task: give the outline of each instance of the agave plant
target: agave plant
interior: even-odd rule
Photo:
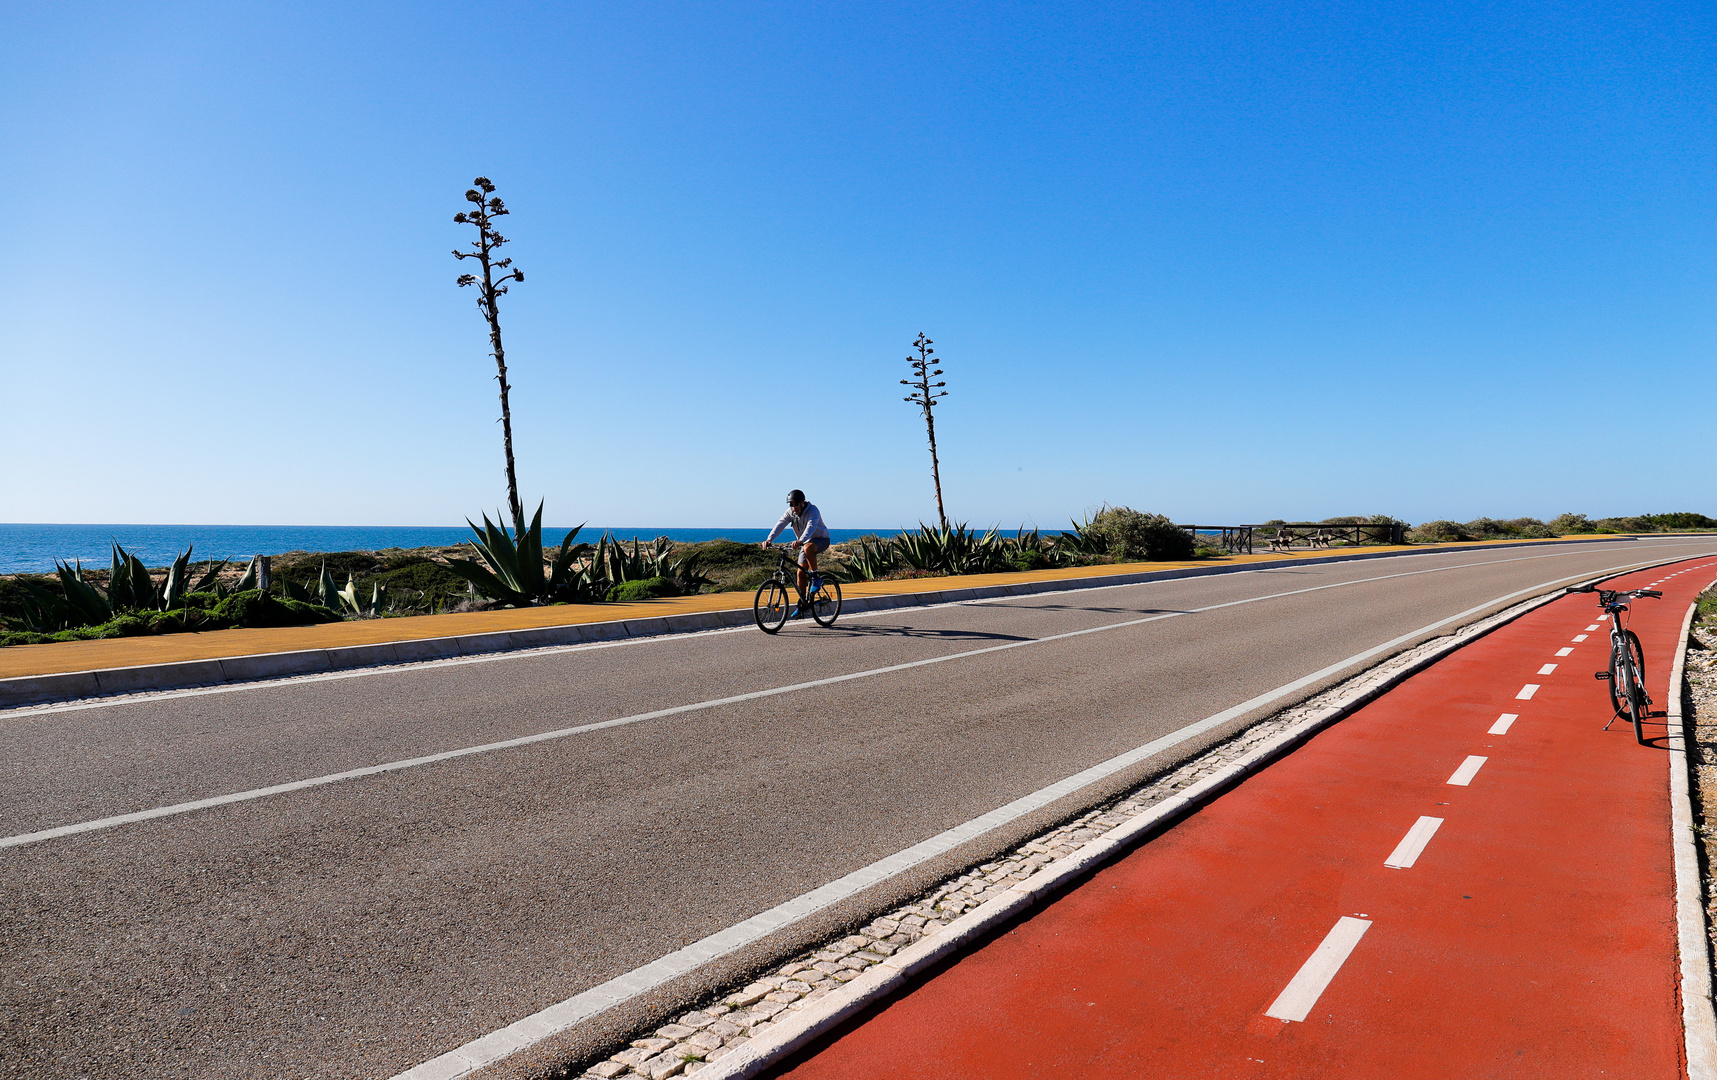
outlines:
[[[673,558],[673,543],[667,536],[659,536],[646,547],[636,536],[628,544],[617,539],[610,533],[605,533],[591,552],[589,560],[570,577],[567,599],[602,599],[613,588],[625,582],[661,578],[671,581],[679,593],[688,594],[714,581],[701,571],[701,556],[696,553],[677,559]]]
[[[981,535],[964,523],[957,523],[945,528],[932,528],[921,523],[918,530],[896,536],[892,542],[900,560],[912,569],[945,574],[969,574],[997,572],[1014,568],[1009,561],[1008,545],[994,527]]]
[[[472,542],[482,560],[449,559],[449,568],[469,581],[483,595],[515,607],[531,606],[562,598],[573,587],[574,558],[586,549],[585,545],[574,546],[574,540],[583,525],[568,531],[545,576],[541,532],[543,505],[541,501],[530,526],[517,543],[484,514],[484,528],[467,521],[477,538]]]
[[[347,586],[334,594],[338,606],[333,610],[343,610],[359,617],[379,617],[383,612],[388,590],[379,582],[373,582],[370,599],[366,601],[360,600],[354,575],[349,575]],[[323,576],[327,578],[327,572],[324,564]]]
[[[56,560],[55,566],[64,595],[58,595],[28,580],[19,582],[26,593],[16,613],[6,617],[4,623],[10,629],[38,633],[49,633],[107,622],[115,614],[106,596],[96,587],[85,580],[80,560],[68,565]]]
[[[227,560],[209,563],[206,571],[192,585],[189,559],[195,546],[190,546],[173,561],[164,580],[158,586],[141,560],[115,543],[112,552],[112,562],[107,593],[108,602],[113,611],[142,610],[166,611],[183,607],[185,593],[195,591],[206,591],[217,582],[219,572],[227,565]]]
[[[42,634],[104,623],[126,611],[164,611],[183,607],[185,592],[205,590],[215,582],[226,561],[211,562],[208,569],[192,586],[189,566],[192,548],[188,547],[172,564],[165,579],[157,586],[141,560],[116,543],[112,545],[112,567],[106,591],[85,578],[80,559],[68,564],[56,560],[55,564],[63,595],[58,595],[30,581],[21,582],[25,595],[19,612],[3,619],[8,627]]]
[[[1100,555],[1107,554],[1109,549],[1109,538],[1094,528],[1094,519],[1088,518],[1083,522],[1070,522],[1071,530],[1061,532],[1054,543],[1056,550],[1067,555]]]
[[[895,570],[899,562],[899,557],[894,546],[890,541],[872,537],[863,537],[854,542],[850,549],[847,565],[836,574],[842,581],[853,582],[875,580]]]

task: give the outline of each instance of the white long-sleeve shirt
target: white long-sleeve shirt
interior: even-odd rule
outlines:
[[[789,509],[779,520],[769,534],[765,543],[772,543],[785,529],[792,527],[797,542],[813,539],[829,539],[829,533],[816,505],[807,503],[802,514],[796,515]]]

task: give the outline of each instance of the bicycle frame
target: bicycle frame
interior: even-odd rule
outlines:
[[[796,580],[798,567],[797,562],[790,560],[787,551],[788,545],[783,545],[780,551],[778,566],[771,577],[785,588],[790,587],[798,594],[800,604],[804,605],[822,586],[823,571],[812,571],[807,565],[806,569],[808,588],[802,591],[798,589]]]
[[[1605,725],[1604,731],[1617,719],[1626,715],[1631,721],[1637,742],[1646,746],[1642,725],[1652,703],[1644,684],[1644,654],[1637,637],[1628,630],[1623,617],[1631,611],[1628,601],[1639,598],[1661,598],[1662,592],[1654,590],[1602,590],[1590,585],[1569,592],[1597,592],[1600,605],[1610,620],[1610,665],[1608,670],[1595,673],[1596,678],[1607,681],[1615,713]]]

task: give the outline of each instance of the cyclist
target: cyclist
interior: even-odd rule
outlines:
[[[808,586],[808,573],[817,573],[817,556],[830,546],[829,532],[817,507],[809,503],[801,490],[794,489],[787,494],[788,511],[782,516],[760,546],[765,549],[771,548],[776,537],[789,527],[793,528],[795,539],[787,545],[789,551],[798,550],[797,582],[801,604],[794,617],[804,617],[807,613],[802,605]]]

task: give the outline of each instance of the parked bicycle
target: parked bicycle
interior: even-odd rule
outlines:
[[[776,634],[788,620],[791,613],[790,600],[796,567],[782,550],[776,572],[758,588],[754,598],[754,617],[760,629],[769,634]],[[806,591],[800,594],[799,610],[808,613],[817,624],[824,627],[832,626],[841,611],[842,597],[839,583],[824,572],[809,573]]]
[[[1590,585],[1567,590],[1580,593],[1597,592],[1600,605],[1610,618],[1611,651],[1608,671],[1595,672],[1594,678],[1606,681],[1615,714],[1605,726],[1605,731],[1617,719],[1627,717],[1632,723],[1637,743],[1647,745],[1642,726],[1652,703],[1645,687],[1645,660],[1642,647],[1636,634],[1624,625],[1623,617],[1630,610],[1628,601],[1640,598],[1662,598],[1662,591],[1647,589],[1625,591],[1605,590]]]

